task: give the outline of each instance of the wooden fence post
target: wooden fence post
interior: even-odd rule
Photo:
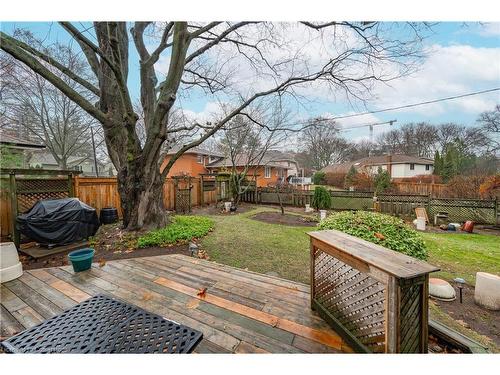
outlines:
[[[200,194],[200,206],[203,207],[204,203],[204,190],[203,183],[204,179],[203,175],[200,175],[199,184],[199,188],[201,193]]]
[[[75,191],[73,181],[73,175],[74,174],[70,173],[68,175],[68,196],[71,197],[75,197]]]
[[[9,189],[11,205],[11,228],[12,238],[14,243],[17,248],[20,244],[20,235],[17,229],[16,221],[18,214],[17,193],[17,189],[15,173],[9,173]]]

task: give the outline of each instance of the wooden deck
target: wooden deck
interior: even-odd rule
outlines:
[[[351,352],[351,350],[333,330],[310,309],[309,287],[303,284],[238,269],[181,255],[162,256],[111,261],[102,267],[95,264],[91,270],[75,274],[70,266],[25,271],[22,277],[1,285],[1,336],[7,337],[41,322],[96,294],[106,294],[134,304],[155,313],[203,332],[204,338],[195,351],[199,353],[326,353]],[[201,288],[208,288],[203,298],[196,296]]]

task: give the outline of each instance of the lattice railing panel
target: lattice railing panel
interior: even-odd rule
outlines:
[[[373,352],[384,352],[385,344],[385,286],[380,282],[326,253],[316,250],[314,260],[314,298],[364,345]]]
[[[401,288],[401,298],[400,302],[401,306],[400,317],[400,352],[405,353],[417,353],[421,345],[421,336],[420,332],[417,328],[421,318],[421,312],[422,308],[421,303],[421,285],[416,284],[405,288]]]

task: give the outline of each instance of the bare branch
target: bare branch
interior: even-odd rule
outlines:
[[[104,124],[108,123],[106,115],[98,109],[53,73],[25,51],[18,45],[18,41],[4,33],[0,32],[1,41],[0,46],[3,50],[22,62],[46,79],[50,82],[88,113],[99,121]]]

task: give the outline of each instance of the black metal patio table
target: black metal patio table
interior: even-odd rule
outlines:
[[[1,345],[6,352],[15,353],[190,353],[202,339],[202,333],[188,327],[166,319],[158,315],[146,311],[134,305],[122,302],[105,295],[97,295],[75,306],[59,315],[53,317],[2,342]]]

